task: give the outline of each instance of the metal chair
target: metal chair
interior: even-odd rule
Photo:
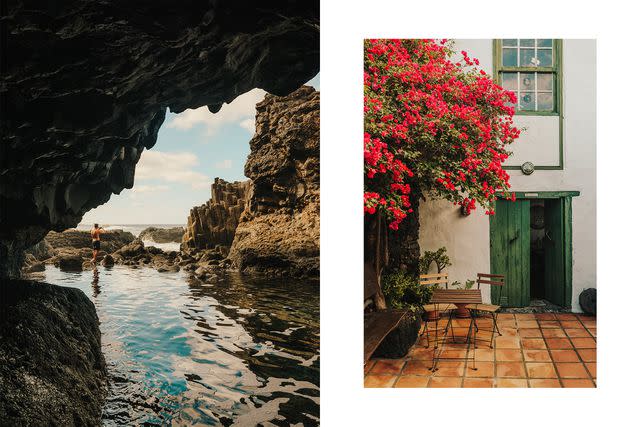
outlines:
[[[419,278],[419,284],[423,286],[438,286],[444,284],[446,289],[448,289],[448,273],[436,273],[432,274],[422,274]],[[425,314],[428,312],[433,311],[443,312],[456,309],[455,304],[449,304],[425,304],[423,307]],[[430,345],[430,342],[428,326],[428,316],[425,322],[424,331],[420,334],[422,335],[426,334],[427,338],[427,349]],[[436,324],[435,333],[436,333],[435,344],[435,348],[438,348],[438,322],[440,315],[435,320]]]
[[[502,336],[497,324],[497,312],[501,309],[501,305],[485,304],[468,304],[465,308],[479,312],[489,313],[492,317],[493,323],[492,329],[482,329],[478,328],[476,320],[475,320],[477,316],[472,316],[476,331],[477,332],[481,330],[486,331],[491,331],[490,348],[493,348],[494,337],[496,332],[497,332],[499,336]],[[503,287],[505,283],[505,275],[500,275],[492,274],[478,273],[477,276],[478,290],[481,284],[488,284],[492,286],[499,286],[498,297],[498,301],[500,301]]]

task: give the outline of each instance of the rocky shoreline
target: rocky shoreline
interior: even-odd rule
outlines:
[[[99,265],[108,267],[120,265],[136,268],[146,267],[155,269],[159,272],[176,272],[183,270],[202,280],[215,280],[228,270],[234,270],[224,251],[219,248],[207,249],[187,249],[183,251],[165,251],[152,245],[146,246],[141,239],[128,232],[120,230],[109,230],[102,235],[102,248],[97,257]],[[82,271],[96,267],[91,261],[92,255],[90,232],[72,229],[60,233],[50,232],[45,239],[27,251],[22,272],[26,278],[35,278],[34,274],[44,271],[46,265],[51,264],[65,271]]]

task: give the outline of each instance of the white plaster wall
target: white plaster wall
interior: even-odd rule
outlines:
[[[596,40],[565,40],[563,45],[564,103],[564,170],[538,170],[528,177],[519,171],[510,171],[513,191],[580,191],[580,196],[573,198],[573,286],[572,309],[580,312],[578,297],[583,288],[596,287],[596,69]],[[419,243],[422,251],[446,246],[453,265],[448,270],[452,281],[457,280],[462,282],[480,272],[488,272],[490,267],[489,248],[489,221],[482,209],[467,217],[460,217],[458,208],[445,201],[428,200],[420,204],[420,230]],[[478,58],[488,73],[492,72],[492,40],[456,40],[456,50],[467,50],[470,55]],[[484,289],[483,300],[489,301],[489,293]],[[514,152],[518,143],[514,143]]]
[[[452,265],[443,270],[449,274],[449,284],[457,280],[464,285],[467,279],[475,280],[478,273],[490,273],[490,256],[489,219],[483,210],[476,210],[466,217],[461,215],[459,206],[455,206],[449,201],[428,198],[427,201],[421,202],[419,210],[420,220],[419,241],[421,252],[428,251],[434,251],[441,247],[445,246]],[[483,301],[490,301],[490,291],[487,284],[482,286]],[[431,273],[437,272],[435,265],[431,265]]]
[[[522,130],[519,139],[509,148],[512,153],[504,166],[516,166],[520,167],[524,162],[531,162],[536,166],[556,166],[560,164],[559,116],[538,116],[523,115],[514,117],[514,125]]]

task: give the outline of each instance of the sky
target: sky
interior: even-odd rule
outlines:
[[[176,114],[168,111],[154,147],[143,152],[136,168],[134,188],[124,190],[118,195],[113,194],[108,202],[86,213],[81,222],[85,224],[99,223],[103,225],[116,224],[185,224],[191,208],[205,203],[210,197],[210,186],[216,176],[228,181],[246,180],[243,167],[250,151],[249,142],[254,133],[255,115],[255,105],[264,98],[265,90],[255,89],[238,97],[229,104],[225,104],[217,114],[210,113],[206,106]],[[320,73],[306,84],[320,90]]]

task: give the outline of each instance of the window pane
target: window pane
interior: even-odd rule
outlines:
[[[537,90],[540,91],[550,91],[553,89],[552,82],[552,74],[550,73],[537,73]]]
[[[532,92],[523,92],[520,96],[520,109],[523,110],[529,110],[531,111],[535,109],[534,98],[534,93]]]
[[[535,66],[535,63],[532,63],[533,58],[534,60],[535,53],[534,49],[521,49],[520,52],[520,66]]]
[[[517,73],[503,73],[502,76],[502,87],[507,90],[511,90],[513,91],[517,90]]]
[[[520,73],[520,90],[523,91],[533,91],[535,88],[534,83],[535,85],[534,78],[534,73]]]
[[[503,46],[511,46],[516,47],[517,45],[517,39],[503,39]]]
[[[538,54],[539,66],[545,67],[549,67],[553,65],[552,60],[552,50],[550,49],[538,49]]]
[[[552,45],[552,39],[537,39],[537,46],[540,47],[551,47]]]
[[[517,49],[511,48],[504,48],[503,51],[503,66],[517,66]]]
[[[551,93],[538,93],[538,110],[541,111],[553,111],[553,94]]]
[[[534,39],[520,39],[520,46],[523,47],[533,47],[534,45]]]

